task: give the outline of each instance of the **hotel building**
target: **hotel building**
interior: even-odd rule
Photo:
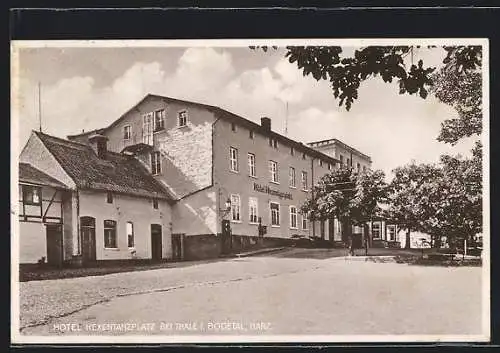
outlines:
[[[302,204],[311,194],[311,188],[323,175],[344,164],[363,171],[371,166],[371,158],[336,139],[303,144],[292,140],[272,130],[270,118],[262,117],[260,125],[216,106],[207,105],[150,94],[106,128],[67,137],[71,140],[87,144],[90,136],[97,134],[107,137],[109,151],[135,156],[165,188],[174,200],[172,207],[172,243],[186,260],[218,256],[222,252],[220,239],[223,219],[229,220],[234,248],[246,248],[256,244],[259,233],[259,220],[267,230],[263,240],[268,243],[285,243],[294,235],[315,235],[330,240],[341,240],[340,226],[336,220],[310,223],[299,211]]]

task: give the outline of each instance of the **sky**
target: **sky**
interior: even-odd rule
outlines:
[[[475,138],[465,139],[455,146],[436,141],[442,120],[456,117],[455,110],[430,96],[424,100],[417,96],[399,95],[397,84],[384,83],[379,79],[371,79],[362,83],[359,94],[350,111],[338,105],[327,82],[303,76],[295,64],[290,64],[284,55],[285,49],[272,50],[265,52],[244,47],[218,47],[197,46],[193,47],[169,47],[73,48],[23,48],[18,51],[18,84],[14,93],[13,116],[19,118],[19,147],[23,147],[32,130],[39,130],[38,85],[40,81],[40,107],[43,132],[61,137],[107,126],[142,99],[146,94],[151,93],[218,106],[258,123],[263,116],[271,117],[273,131],[284,134],[287,126],[287,136],[303,143],[331,138],[336,138],[372,157],[373,169],[382,169],[389,179],[393,168],[412,162],[437,162],[442,153],[468,155]],[[439,67],[444,56],[442,48],[417,49],[413,60],[423,59],[426,65]],[[352,54],[355,48],[349,47],[343,49],[346,55]]]

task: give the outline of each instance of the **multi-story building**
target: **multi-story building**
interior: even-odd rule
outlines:
[[[340,226],[336,220],[310,223],[306,216],[300,214],[300,207],[310,195],[312,187],[324,175],[340,165],[341,161],[338,156],[345,155],[351,163],[362,163],[363,167],[369,167],[371,162],[369,157],[335,139],[328,146],[336,147],[327,151],[323,142],[307,145],[294,141],[272,130],[271,119],[263,117],[260,125],[218,107],[155,95],[148,95],[108,127],[67,137],[71,140],[88,143],[88,137],[97,133],[108,137],[108,147],[111,151],[134,155],[173,196],[175,201],[172,207],[172,239],[176,244],[180,244],[184,258],[200,258],[217,256],[221,251],[222,220],[229,220],[234,241],[233,245],[237,247],[250,247],[258,241],[259,222],[268,229],[263,241],[272,242],[286,241],[294,235],[314,235],[333,240],[340,240]]]

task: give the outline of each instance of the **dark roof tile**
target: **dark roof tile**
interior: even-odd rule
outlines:
[[[138,160],[131,156],[124,155],[108,151],[105,159],[98,158],[91,147],[85,144],[66,140],[55,137],[38,132],[35,132],[49,150],[67,173],[75,182],[78,188],[103,190],[148,197],[155,197],[169,199],[173,199],[162,186],[146,169]]]

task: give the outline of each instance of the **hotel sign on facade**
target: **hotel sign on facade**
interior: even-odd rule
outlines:
[[[280,190],[273,189],[270,187],[266,185],[265,186],[255,183],[254,184],[254,190],[259,192],[266,193],[272,195],[279,196],[277,197],[292,200],[292,194],[279,191]]]

